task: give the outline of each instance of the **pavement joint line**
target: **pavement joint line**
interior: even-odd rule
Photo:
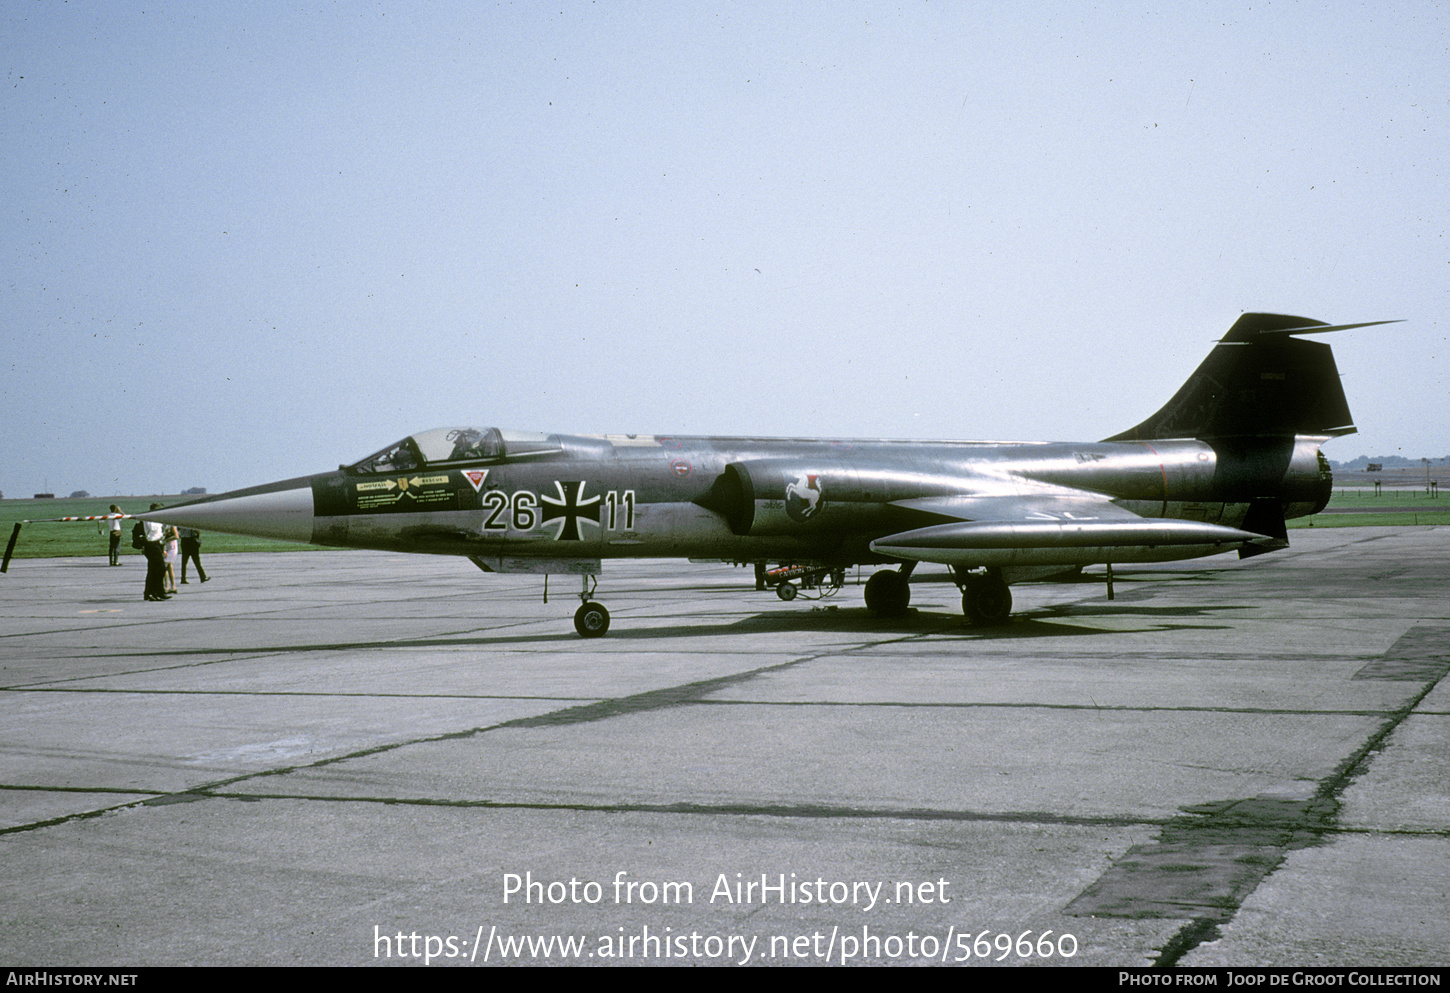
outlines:
[[[977,709],[1046,710],[1138,713],[1201,713],[1281,716],[1389,716],[1398,712],[1400,708],[1334,708],[1312,709],[1177,705],[1063,704],[1040,702],[971,701],[814,700],[698,699],[681,698],[671,702],[681,706],[725,706],[940,709],[970,710]],[[417,693],[279,690],[206,690],[12,685],[0,687],[0,692],[24,693],[141,695],[146,696],[215,696],[392,699],[527,700],[573,702],[596,706],[633,697],[612,698],[490,693]],[[134,672],[77,679],[106,679]],[[731,676],[703,682],[734,682]],[[644,696],[670,691],[666,688],[637,695]],[[1443,713],[1438,711],[1420,711],[1423,715]],[[548,714],[525,720],[542,720]],[[811,660],[802,658],[783,665]]]
[[[820,658],[820,654],[803,656],[741,672],[615,698],[610,698],[533,717],[515,719],[502,726],[510,726],[527,728],[587,723],[612,717],[651,711],[698,701],[699,697],[722,688],[751,680],[761,674],[779,671]]]
[[[1064,909],[1069,913],[1104,916],[1188,918],[1187,922],[1161,949],[1154,966],[1170,969],[1202,943],[1219,939],[1222,926],[1233,920],[1244,900],[1277,870],[1291,851],[1324,844],[1326,839],[1348,834],[1372,835],[1392,832],[1340,830],[1337,820],[1344,790],[1365,771],[1389,738],[1446,676],[1446,666],[1433,667],[1419,691],[1398,707],[1385,713],[1381,726],[1319,783],[1312,798],[1304,802],[1258,797],[1185,807],[1181,815],[1164,823],[1154,843],[1133,846]],[[1450,653],[1450,627],[1412,624],[1379,658],[1384,661],[1413,659],[1443,661]],[[1409,832],[1417,836],[1450,836],[1450,831]]]
[[[992,812],[922,808],[857,808],[826,805],[747,804],[647,803],[595,804],[486,800],[471,800],[419,797],[360,797],[291,793],[229,792],[199,789],[197,798],[252,800],[292,800],[329,803],[357,803],[499,809],[551,809],[590,812],[635,812],[704,815],[737,815],[811,818],[893,819],[1097,827],[1164,827],[1172,818],[1150,818],[1121,815],[1063,815],[1040,812]],[[1323,829],[1324,837],[1391,835],[1415,838],[1450,837],[1450,829],[1384,830],[1333,827]],[[185,791],[161,796],[188,795],[194,791]],[[147,799],[131,805],[146,804]]]
[[[154,658],[212,656],[219,657],[175,665],[125,671],[107,676],[180,670],[224,662],[246,661],[302,652],[325,651],[360,651],[391,648],[447,648],[466,649],[478,647],[474,642],[450,639],[440,640],[426,639],[338,643],[308,646],[260,647],[243,648],[231,647],[206,647],[152,650],[133,652],[108,652],[86,657],[103,658]],[[556,637],[551,635],[547,639],[572,642],[577,640],[572,636],[560,635]],[[484,647],[496,647],[495,643],[488,641]],[[33,632],[30,634],[47,634],[56,632]],[[104,677],[65,677],[71,679]]]
[[[104,794],[137,795],[165,795],[171,791],[140,788],[110,787],[86,787],[19,784],[0,784],[0,790],[37,792]]]
[[[506,700],[594,701],[601,698],[543,695],[441,693],[360,692],[241,690],[222,690],[142,689],[128,688],[41,686],[32,687],[19,686],[15,687],[0,687],[0,692],[26,693],[147,695],[152,696],[213,696],[282,697],[409,699]]]
[[[1062,704],[1035,702],[969,701],[962,702],[920,701],[822,701],[723,699],[706,699],[686,702],[696,705],[797,707],[884,707],[907,708],[1043,710],[1142,713],[1176,712],[1284,716],[1383,716],[1395,713],[1396,709],[1387,708],[1369,709],[1303,709],[1181,705],[1177,706],[1159,705],[1148,706],[1085,704]]]
[[[251,622],[252,618],[292,611],[254,611],[245,619],[229,614],[205,615],[207,616],[131,618],[121,619],[107,618],[110,622],[99,629],[109,632],[132,627],[145,627],[164,622],[169,627],[200,624]],[[77,624],[72,626],[50,629],[8,632],[0,633],[0,638],[33,637],[86,633],[91,634],[98,630],[96,624]],[[462,629],[456,632],[442,632],[433,637],[460,637],[484,632],[526,627],[552,622],[548,617],[503,623],[493,627],[478,627]],[[212,648],[208,649],[176,649],[114,654],[119,655],[142,655],[192,654],[204,652],[251,651],[309,651],[309,646],[288,646],[284,649],[263,648],[253,649]],[[343,647],[377,647],[390,645],[390,640],[370,643],[361,643]],[[394,621],[405,622],[415,620],[414,614],[407,614],[389,618]],[[311,619],[298,615],[296,623],[308,623]],[[105,604],[113,601],[98,601]]]
[[[0,829],[0,836],[25,834],[31,831],[39,831],[43,828],[56,828],[63,823],[73,823],[79,820],[92,820],[120,810],[129,810],[165,796],[171,796],[171,793],[157,793],[140,800],[132,800],[96,810],[80,810],[74,813],[65,813],[57,818],[47,818]],[[99,793],[105,790],[80,790],[81,793]],[[142,790],[129,790],[133,797]]]
[[[171,797],[249,801],[270,800],[491,809],[554,810],[613,813],[647,813],[697,815],[764,816],[813,819],[832,818],[1011,823],[1081,827],[1152,827],[1164,825],[1166,820],[1123,815],[1064,815],[1038,811],[990,812],[928,808],[870,808],[814,804],[702,804],[693,802],[592,804],[585,803],[415,797],[338,796],[291,793],[234,792],[215,789],[195,789],[137,801],[134,805],[154,805]]]
[[[128,795],[142,798],[125,803],[0,829],[0,835],[26,832],[92,818],[123,810],[213,799],[258,802],[264,800],[508,810],[559,810],[606,813],[646,813],[705,816],[760,816],[809,819],[836,818],[861,820],[892,819],[933,822],[937,821],[1028,824],[1074,827],[1165,827],[1179,818],[1148,818],[1126,815],[1064,815],[1033,811],[995,812],[925,808],[868,808],[833,806],[828,804],[745,804],[649,803],[595,804],[401,797],[342,796],[298,793],[224,791],[219,787],[252,778],[245,776],[216,784],[174,791],[140,789],[0,785],[0,789],[20,791]],[[1321,832],[1327,836],[1392,835],[1410,837],[1450,837],[1450,829],[1386,830],[1329,826]]]

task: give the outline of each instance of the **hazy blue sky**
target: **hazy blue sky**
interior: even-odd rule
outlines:
[[[253,3],[5,2],[0,4],[3,293],[0,491],[121,493],[230,488],[335,467],[416,430],[456,423],[548,431],[1095,440],[1135,424],[1166,400],[1242,310],[1276,311],[1340,323],[1402,318],[1408,323],[1330,335],[1361,434],[1327,445],[1328,456],[1450,454],[1446,305],[1450,300],[1450,10],[1442,3],[1169,2],[1151,5],[1035,2],[763,3]]]

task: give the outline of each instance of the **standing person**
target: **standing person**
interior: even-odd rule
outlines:
[[[179,559],[179,539],[177,527],[168,525],[163,527],[166,586],[166,593],[173,594],[178,593],[175,571],[175,566]]]
[[[148,601],[159,601],[171,599],[165,589],[166,562],[163,548],[164,528],[159,522],[142,522],[144,544],[143,550],[147,563],[147,569],[144,598]],[[161,509],[162,505],[154,502],[151,506],[152,511]]]
[[[119,550],[123,532],[121,521],[118,517],[101,522],[101,532],[109,535],[109,566],[119,566]],[[123,513],[117,505],[111,504],[109,512],[118,516]]]
[[[199,532],[191,528],[180,528],[178,532],[180,540],[181,556],[181,584],[188,584],[187,575],[187,560],[194,561],[196,570],[202,583],[206,582],[208,578],[199,558],[199,552],[201,540]]]

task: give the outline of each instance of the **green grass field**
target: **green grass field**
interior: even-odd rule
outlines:
[[[1450,492],[1433,498],[1422,489],[1385,489],[1378,495],[1371,490],[1335,489],[1326,510],[1349,511],[1353,513],[1325,513],[1289,521],[1288,528],[1376,526],[1425,526],[1450,524]]]
[[[142,512],[154,502],[167,504],[180,503],[193,498],[181,496],[150,496],[146,497],[101,497],[34,500],[0,500],[0,542],[9,542],[15,523],[22,520],[72,516],[89,516],[109,513],[109,504],[116,503],[125,512]],[[98,531],[98,522],[75,522],[71,523],[34,523],[23,526],[13,554],[15,558],[43,558],[93,555],[103,560],[108,556],[108,537]],[[317,546],[207,532],[202,532],[202,553],[237,552],[292,551],[313,549]],[[142,558],[142,552],[131,547],[130,532],[133,521],[122,521],[124,533],[121,548],[122,555]]]

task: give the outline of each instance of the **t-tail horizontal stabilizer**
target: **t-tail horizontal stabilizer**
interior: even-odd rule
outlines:
[[[1163,409],[1133,428],[1105,440],[1114,441],[1191,438],[1207,441],[1228,438],[1315,436],[1326,438],[1352,433],[1355,429],[1329,345],[1301,340],[1296,335],[1330,332],[1397,322],[1383,321],[1335,326],[1297,316],[1256,313],[1244,313]]]

